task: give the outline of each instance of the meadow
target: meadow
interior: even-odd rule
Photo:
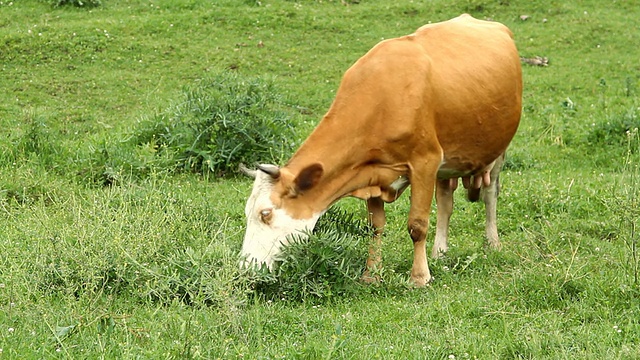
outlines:
[[[90,358],[299,359],[640,359],[640,292],[638,240],[640,161],[640,62],[640,6],[634,1],[450,0],[238,0],[0,0],[0,359]],[[380,284],[368,285],[358,282],[366,258],[368,233],[365,204],[352,198],[343,200],[324,217],[308,243],[293,244],[276,273],[244,271],[237,266],[245,226],[244,204],[253,183],[236,172],[238,161],[284,163],[329,108],[344,70],[380,40],[408,34],[424,24],[448,19],[464,13],[504,23],[513,31],[521,57],[547,56],[548,66],[524,66],[523,116],[502,175],[497,221],[503,247],[499,252],[484,248],[484,206],[467,202],[459,190],[451,222],[450,251],[444,258],[429,261],[435,280],[426,288],[414,288],[408,283],[413,248],[406,230],[408,194],[389,207]]]

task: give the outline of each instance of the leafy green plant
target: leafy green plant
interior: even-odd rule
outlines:
[[[30,109],[25,111],[18,132],[19,135],[13,139],[11,149],[7,160],[11,162],[18,162],[31,161],[48,167],[55,166],[62,162],[61,157],[64,153],[60,145],[57,137],[52,132],[49,119],[44,115],[34,110]]]
[[[152,171],[211,173],[219,177],[234,173],[240,163],[273,162],[278,163],[291,152],[295,142],[292,114],[282,102],[271,81],[258,78],[243,78],[232,72],[222,72],[212,77],[202,80],[185,90],[183,98],[161,113],[141,120],[126,141],[113,144],[103,144],[94,151],[91,171],[100,183],[111,184],[123,175],[145,176]]]
[[[636,108],[632,107],[626,112],[607,117],[606,120],[595,124],[589,129],[587,136],[587,142],[592,145],[608,145],[620,147],[624,149],[628,149],[635,153],[639,150],[637,146],[626,147],[629,145],[628,138],[630,132],[634,129],[640,127],[640,116],[638,116]]]
[[[296,238],[284,248],[282,256],[274,273],[261,269],[256,278],[255,287],[259,294],[270,299],[284,299],[297,301],[327,299],[353,292],[358,286],[358,281],[363,272],[366,256],[366,242],[372,233],[365,221],[355,219],[354,215],[338,208],[331,208],[320,220],[313,233],[309,234],[308,240],[303,240]]]
[[[242,78],[232,72],[223,72],[211,78],[200,81],[196,86],[186,90],[184,99],[161,114],[141,122],[132,141],[137,146],[150,146],[157,151],[159,156],[170,150],[176,168],[198,172],[211,172],[222,175],[234,172],[240,162],[252,163],[262,160],[277,162],[292,149],[294,133],[290,115],[282,110],[282,104],[272,82],[256,78]]]

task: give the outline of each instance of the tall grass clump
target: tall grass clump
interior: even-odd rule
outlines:
[[[240,163],[255,163],[259,161],[281,162],[292,150],[295,143],[293,113],[283,102],[271,81],[260,78],[244,78],[232,72],[222,72],[210,78],[201,80],[185,90],[181,99],[160,113],[141,120],[126,140],[112,144],[105,142],[95,149],[92,164],[94,179],[109,185],[125,175],[144,176],[153,171],[179,172],[183,171],[224,176],[236,171]]]
[[[66,6],[66,5],[80,7],[94,7],[101,6],[102,4],[102,0],[47,0],[49,4],[50,4],[55,7]]]
[[[640,118],[635,107],[632,107],[626,112],[612,116],[607,116],[604,121],[594,124],[588,133],[587,138],[588,143],[592,145],[599,145],[620,147],[623,151],[629,150],[634,153],[639,151],[638,145],[629,143],[629,133],[640,126]]]
[[[7,162],[18,163],[30,162],[48,167],[55,167],[64,161],[63,156],[63,150],[59,143],[58,137],[51,128],[49,120],[47,116],[33,109],[24,111],[23,119],[15,132],[19,135],[10,140],[9,151],[5,155]]]
[[[308,239],[294,238],[292,242],[285,246],[276,269],[270,273],[262,268],[254,277],[254,287],[258,295],[267,299],[282,299],[294,301],[319,300],[326,300],[339,296],[347,295],[356,291],[359,285],[359,280],[363,272],[367,253],[367,244],[372,232],[366,222],[354,218],[354,215],[338,208],[331,208],[319,221],[314,231],[310,234]]]
[[[620,231],[618,236],[624,243],[628,251],[628,257],[621,262],[626,263],[629,276],[633,279],[633,283],[636,288],[640,288],[640,255],[638,247],[640,234],[639,223],[640,213],[640,138],[638,133],[640,125],[626,131],[627,152],[624,161],[621,174],[618,183],[611,187],[611,192],[601,199],[609,211],[613,213],[619,221],[619,227]]]
[[[0,202],[5,201],[14,204],[24,205],[36,203],[42,199],[47,205],[59,190],[54,188],[61,183],[67,183],[55,177],[66,172],[64,163],[68,162],[69,153],[61,143],[58,132],[50,126],[54,122],[44,113],[32,109],[28,109],[23,111],[23,116],[12,129],[11,133],[0,146],[0,168],[3,174],[0,180]]]

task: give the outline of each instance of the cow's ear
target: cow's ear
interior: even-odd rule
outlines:
[[[308,190],[316,186],[323,174],[323,167],[319,162],[314,164],[310,165],[300,171],[294,181],[296,193],[303,193]]]

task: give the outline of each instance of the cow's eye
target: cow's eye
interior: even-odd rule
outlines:
[[[260,218],[263,223],[268,224],[271,222],[273,215],[273,209],[269,208],[270,209],[264,209],[260,211]]]

